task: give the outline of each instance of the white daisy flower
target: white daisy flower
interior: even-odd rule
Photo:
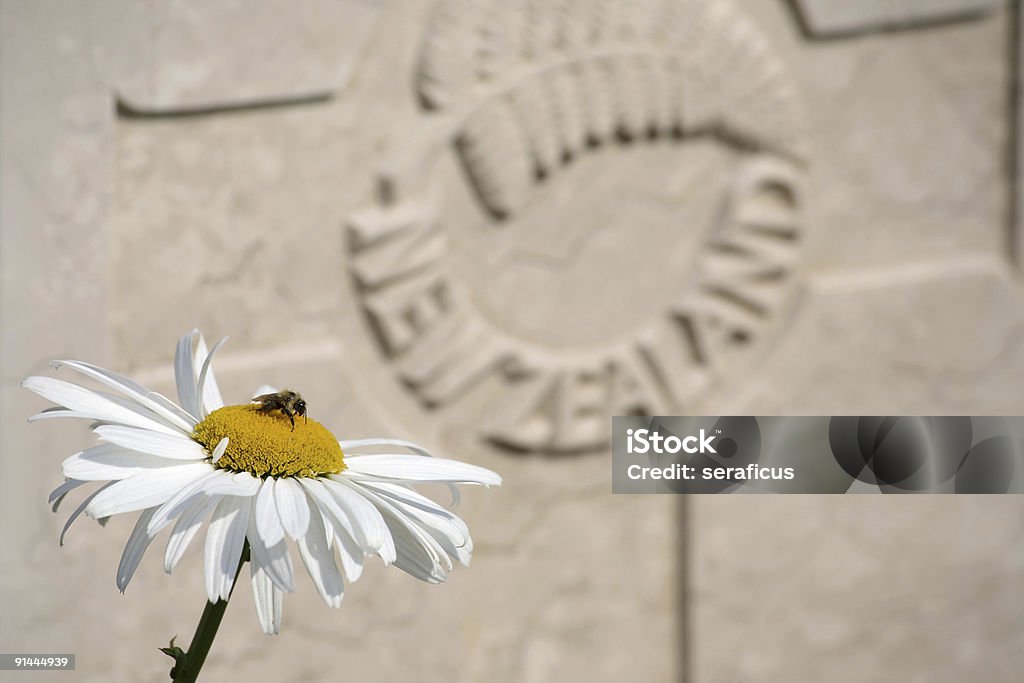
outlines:
[[[426,483],[465,484],[500,485],[502,477],[487,469],[453,460],[436,458],[415,443],[393,439],[338,440],[318,422],[289,415],[266,404],[224,405],[210,362],[223,340],[210,351],[196,330],[178,341],[175,363],[178,404],[122,376],[82,361],[57,361],[53,367],[67,367],[110,388],[111,394],[49,377],[31,376],[22,385],[58,405],[29,418],[80,417],[95,420],[91,427],[102,443],[72,455],[62,463],[66,481],[49,496],[55,512],[67,492],[89,483],[102,482],[69,517],[59,540],[82,512],[101,521],[115,514],[141,512],[121,558],[115,582],[123,593],[150,544],[161,530],[171,527],[164,554],[164,569],[170,574],[206,522],[204,570],[206,591],[210,603],[228,599],[248,545],[253,593],[261,628],[270,635],[279,632],[283,593],[294,591],[294,569],[288,541],[293,541],[315,587],[328,606],[340,607],[345,584],[360,577],[366,555],[376,555],[424,582],[443,582],[455,561],[468,565],[473,545],[467,526],[459,517],[412,489],[412,485]],[[403,452],[380,455],[359,454],[360,447],[392,447]]]

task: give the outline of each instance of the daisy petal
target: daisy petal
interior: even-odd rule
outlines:
[[[262,480],[246,472],[237,472],[231,473],[224,470],[219,470],[230,476],[208,479],[203,483],[203,492],[209,495],[229,495],[241,497],[248,497],[255,496],[261,488]]]
[[[320,508],[319,510],[319,505],[315,504],[317,508],[316,514],[319,514],[323,520],[326,538],[327,547],[332,550],[334,546],[335,531],[334,524],[326,516]]]
[[[225,452],[229,443],[229,437],[224,437],[218,442],[217,446],[213,449],[211,462],[215,465]]]
[[[145,428],[170,434],[180,434],[185,433],[182,429],[169,423],[133,400],[105,392],[85,389],[92,392],[97,396],[135,414],[137,423]],[[36,414],[29,417],[29,422],[55,418],[88,419],[100,420],[94,413],[86,413],[72,410],[59,406],[55,406],[43,410]],[[110,423],[114,420],[103,420]]]
[[[274,635],[279,633],[283,599],[283,593],[275,586],[266,573],[257,563],[253,562],[250,567],[252,587],[258,620],[264,632],[268,635]]]
[[[209,413],[224,406],[222,398],[211,368],[211,363],[213,356],[222,345],[227,341],[229,337],[223,337],[207,354],[205,340],[200,333],[196,356],[196,362],[202,365],[198,378],[197,390],[201,398],[201,415],[204,419]]]
[[[102,444],[84,450],[69,457],[62,463],[62,471],[66,477],[83,481],[120,480],[147,470],[163,467],[172,467],[178,464],[171,460],[147,454],[127,450],[113,444]]]
[[[389,529],[379,510],[359,492],[355,486],[339,474],[322,480],[341,507],[351,518],[355,529],[361,531],[364,536],[367,552],[379,555],[386,565],[395,561],[395,546]]]
[[[362,573],[366,544],[365,534],[355,529],[349,514],[345,512],[327,489],[327,485],[321,480],[303,478],[299,480],[307,492],[311,501],[315,502],[324,521],[328,547],[337,546],[345,576],[350,582],[356,581]]]
[[[368,438],[364,439],[348,440],[339,441],[339,445],[346,454],[351,449],[366,446],[395,446],[402,447],[424,456],[433,457],[431,452],[419,445],[410,441],[398,439],[374,438]]]
[[[350,582],[356,581],[361,575],[366,555],[363,549],[339,524],[337,519],[333,514],[329,514],[321,509],[321,517],[328,532],[328,539],[332,535],[336,539],[334,545],[338,550],[345,578]]]
[[[327,546],[325,529],[322,517],[312,501],[303,496],[308,512],[309,522],[307,532],[297,539],[300,556],[316,588],[327,605],[334,608],[340,607],[344,591],[344,581],[334,561],[334,554]]]
[[[368,484],[366,486],[384,497],[402,513],[412,520],[437,541],[447,554],[459,560],[461,564],[468,566],[472,549],[472,542],[467,525],[457,516],[441,507],[428,498],[404,486],[382,483]]]
[[[183,487],[210,472],[211,466],[205,463],[195,463],[143,472],[111,484],[95,497],[89,504],[86,510],[90,517],[99,518],[161,505]]]
[[[176,460],[203,460],[210,457],[202,445],[183,435],[173,435],[153,432],[148,430],[118,425],[99,425],[94,430],[98,437],[103,440],[131,450]]]
[[[62,414],[59,410],[44,411],[33,418],[38,419],[57,416],[80,417],[108,422],[117,423],[170,434],[181,434],[177,430],[120,404],[108,397],[75,384],[48,377],[32,376],[22,382],[23,387],[68,410]]]
[[[254,511],[256,529],[266,546],[273,546],[284,539],[284,531],[277,510],[274,490],[277,480],[271,476],[265,480],[256,496]]]
[[[415,577],[429,583],[439,583],[445,581],[452,566],[448,555],[435,539],[409,517],[401,513],[392,502],[367,487],[361,487],[360,493],[373,503],[381,512],[393,537],[397,554],[395,566]]]
[[[367,546],[365,533],[357,525],[347,511],[342,509],[335,497],[328,491],[326,483],[322,480],[307,478],[302,478],[298,481],[306,490],[309,495],[318,505],[325,516],[337,522],[343,534],[357,540],[360,545]],[[334,527],[334,523],[328,526]]]
[[[282,536],[282,540],[272,545],[267,545],[256,528],[256,511],[249,518],[249,529],[247,535],[253,561],[259,564],[276,587],[286,592],[294,592],[294,572],[290,554]]]
[[[342,564],[342,568],[347,579],[351,582],[358,580],[361,575],[364,565],[365,553],[348,534],[342,533],[335,533],[336,545]]]
[[[296,540],[305,535],[309,527],[310,521],[309,507],[306,502],[306,497],[301,486],[290,478],[278,478],[274,492],[277,510],[282,526],[289,537]]]
[[[171,533],[165,551],[164,566],[166,573],[171,573],[184,554],[197,532],[201,529],[204,521],[220,500],[222,496],[204,497],[193,500],[180,514]]]
[[[147,529],[148,534],[153,537],[180,515],[185,509],[204,496],[203,489],[205,483],[212,479],[223,478],[230,478],[230,474],[220,470],[212,470],[199,477],[180,489],[157,509],[150,519]]]
[[[196,423],[195,419],[180,408],[159,394],[150,391],[141,385],[127,378],[89,363],[63,360],[52,362],[53,367],[58,368],[65,366],[102,383],[118,391],[148,409],[171,425],[187,433],[191,432]]]
[[[69,517],[63,527],[59,537],[59,545],[63,546],[64,542],[64,538],[67,532],[73,523],[88,507],[91,502],[104,491],[119,482],[110,482],[100,487],[86,498],[75,510]]]
[[[345,461],[348,468],[343,475],[349,473],[390,480],[420,483],[428,482],[469,484],[500,485],[502,480],[499,474],[485,468],[458,461],[438,458],[429,459],[408,455],[387,454],[346,457]]]
[[[97,419],[91,415],[69,410],[59,406],[47,408],[29,417],[28,422],[34,422],[47,419],[60,418],[74,418]]]
[[[52,505],[52,511],[56,513],[66,494],[88,482],[81,480],[68,479],[62,484],[53,490],[50,494],[47,502]]]
[[[157,508],[148,508],[141,513],[123,551],[116,577],[116,584],[119,590],[124,593],[153,537],[145,532],[150,519]]]
[[[442,565],[442,557],[447,558],[433,540],[415,526],[403,524],[398,518],[392,515],[385,515],[395,540],[397,556],[394,566],[416,578],[427,583],[435,584],[444,582],[447,577],[447,569],[451,569],[450,561],[446,566]]]
[[[179,400],[183,409],[197,419],[202,419],[202,414],[196,380],[197,376],[194,366],[193,339],[198,333],[197,329],[180,338],[178,342],[175,357],[175,376]]]
[[[207,532],[205,548],[204,575],[208,598],[211,603],[215,603],[219,600],[228,600],[239,568],[239,562],[245,538],[250,508],[249,499],[227,496],[218,503],[215,509]]]

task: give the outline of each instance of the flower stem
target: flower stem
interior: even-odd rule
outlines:
[[[195,683],[211,647],[220,625],[228,604],[228,600],[219,600],[215,603],[207,602],[196,629],[187,653],[183,654],[183,659],[170,671],[174,683]],[[230,599],[244,563],[249,560],[250,553],[248,541],[246,539],[240,558],[238,566],[229,596]]]

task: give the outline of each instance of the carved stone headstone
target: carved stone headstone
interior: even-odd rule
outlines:
[[[164,662],[154,648],[192,625],[202,605],[201,557],[192,552],[171,577],[149,556],[124,597],[114,588],[113,573],[132,520],[115,518],[102,530],[83,524],[57,549],[61,520],[43,504],[63,458],[82,445],[84,427],[53,433],[23,421],[38,406],[17,384],[55,356],[85,357],[173,394],[169,341],[194,326],[233,337],[217,359],[220,385],[230,400],[244,400],[260,382],[299,387],[317,418],[345,437],[401,435],[502,472],[505,486],[462,503],[477,542],[472,567],[438,588],[372,564],[335,613],[303,584],[287,603],[282,635],[269,642],[257,633],[248,598],[234,599],[207,666],[211,678],[324,679],[327,661],[355,680],[678,680],[684,668],[694,680],[910,679],[944,662],[949,680],[1011,680],[1020,671],[1020,501],[933,500],[713,498],[687,500],[611,496],[606,448],[610,413],[1024,414],[1019,173],[1019,58],[1008,4],[981,0],[573,0],[366,2],[37,0],[0,3],[0,368],[0,465],[3,469],[0,639],[6,649],[76,651],[82,680],[145,680]]]

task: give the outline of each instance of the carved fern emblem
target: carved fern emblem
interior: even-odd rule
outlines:
[[[417,89],[426,109],[459,113],[464,122],[456,137],[457,150],[482,202],[497,218],[511,216],[528,201],[533,188],[590,148],[625,139],[658,141],[675,137],[711,135],[739,148],[770,151],[791,158],[803,157],[797,99],[782,64],[753,25],[728,2],[712,0],[440,0],[426,32],[417,75]]]
[[[521,452],[580,453],[608,445],[608,415],[693,413],[724,379],[747,367],[793,298],[802,243],[806,139],[796,92],[784,64],[754,25],[727,0],[440,0],[424,34],[415,76],[416,91],[426,112],[380,170],[380,203],[350,216],[348,223],[353,281],[369,327],[390,370],[436,423],[449,409],[461,417],[467,407],[481,411],[477,429],[482,440]],[[690,193],[663,203],[635,199],[637,206],[659,205],[652,238],[643,248],[680,257],[663,261],[665,272],[651,268],[660,297],[635,325],[617,325],[618,337],[600,336],[594,346],[553,347],[522,334],[511,296],[539,310],[522,288],[528,280],[517,270],[495,300],[481,298],[516,260],[477,269],[485,278],[474,287],[449,240],[449,222],[461,214],[443,211],[453,178],[433,172],[440,158],[454,149],[485,212],[482,219],[507,226],[500,237],[531,241],[532,213],[553,195],[560,174],[567,184],[566,205],[590,211],[586,187],[573,172],[597,167],[611,171],[606,182],[610,206],[631,206],[619,192],[637,160],[618,148],[627,142],[666,170],[685,166],[696,148],[728,158],[715,182],[696,189],[715,208],[691,223],[686,212],[699,203]],[[587,299],[577,307],[618,324],[610,299],[591,289],[585,270],[561,269],[557,276],[573,279]],[[614,249],[630,250],[629,216],[602,232],[589,220],[577,220],[572,228],[586,237],[609,236]],[[535,329],[564,322],[569,287],[541,289],[554,304]],[[683,174],[687,184],[706,182],[699,166]],[[598,280],[622,294],[631,278]],[[578,239],[563,250],[572,257],[585,250]],[[662,179],[643,168],[637,184]],[[631,309],[635,300],[629,292],[616,300]],[[616,153],[582,158],[600,147]]]

